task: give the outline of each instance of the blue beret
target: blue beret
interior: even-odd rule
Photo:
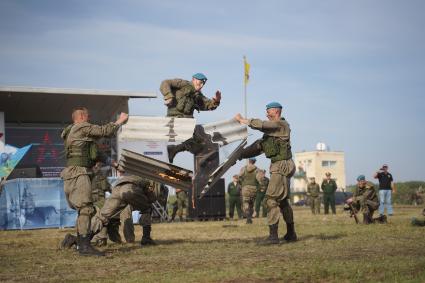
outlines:
[[[357,181],[364,181],[365,180],[365,176],[364,175],[360,175],[357,177]]]
[[[256,158],[254,157],[248,159],[251,160],[249,161],[256,162]]]
[[[268,104],[267,103],[266,108],[267,110],[273,108],[278,108],[282,109],[282,105],[280,103],[276,102],[272,102]]]
[[[207,77],[202,73],[197,73],[193,75],[193,78],[200,80],[204,82],[208,81],[207,80]]]

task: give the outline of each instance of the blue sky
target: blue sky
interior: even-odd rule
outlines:
[[[264,105],[271,101],[280,101],[284,106],[284,115],[292,127],[292,142],[294,151],[313,150],[317,142],[324,141],[332,150],[345,151],[347,183],[352,184],[359,173],[370,177],[384,163],[388,163],[396,180],[425,180],[424,159],[425,123],[425,32],[424,1],[360,0],[342,1],[136,1],[15,1],[1,0],[0,8],[0,85],[14,85],[152,91],[160,95],[159,86],[162,79],[179,77],[189,79],[193,73],[204,72],[209,79],[204,89],[204,95],[211,96],[219,88],[223,95],[222,105],[215,111],[195,115],[200,124],[232,117],[243,110],[243,71],[242,56],[246,55],[251,66],[251,78],[248,88],[248,117],[265,118]],[[161,116],[166,112],[160,97],[152,100],[131,100],[129,114]],[[269,165],[263,156],[258,163],[263,169]],[[188,158],[183,155],[177,158],[177,164]],[[229,174],[234,173],[243,164],[238,164]],[[259,136],[251,132],[250,142]]]

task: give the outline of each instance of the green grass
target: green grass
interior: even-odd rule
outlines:
[[[260,246],[257,242],[268,235],[268,229],[263,218],[255,219],[253,225],[247,225],[242,221],[197,222],[162,224],[153,224],[153,237],[160,245],[141,249],[138,244],[109,244],[104,250],[108,253],[105,258],[82,257],[72,250],[62,251],[57,248],[60,241],[71,229],[56,229],[21,231],[0,231],[0,282],[26,281],[37,282],[218,282],[425,282],[425,227],[410,227],[410,217],[420,214],[420,207],[395,207],[396,216],[390,218],[389,224],[358,225],[339,208],[336,216],[313,216],[307,208],[295,208],[294,211],[299,242],[270,246]],[[285,231],[281,222],[278,234],[283,235]],[[141,228],[136,226],[138,240],[141,236]]]

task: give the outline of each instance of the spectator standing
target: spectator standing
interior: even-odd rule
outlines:
[[[392,198],[392,192],[395,192],[395,188],[392,174],[388,172],[388,165],[384,164],[380,170],[375,173],[374,178],[379,180],[379,202],[380,200],[379,212],[381,216],[384,215],[385,209],[386,205],[388,215],[391,216],[393,215]]]

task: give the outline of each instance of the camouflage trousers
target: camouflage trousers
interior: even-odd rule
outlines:
[[[268,209],[267,218],[268,225],[273,225],[279,222],[280,216],[282,214],[284,219],[287,224],[291,224],[294,223],[293,216],[293,212],[288,200],[289,199],[290,185],[290,179],[295,171],[295,163],[291,160],[280,160],[272,163],[270,167],[270,179],[269,184],[266,191],[266,196],[265,196],[267,208]]]
[[[360,196],[361,197],[357,197],[357,201],[353,203],[353,207],[357,209],[359,212],[363,213],[363,223],[369,224],[368,223],[373,223],[373,216],[374,212],[378,209],[380,203],[363,198],[365,197]]]
[[[95,213],[95,210],[92,199],[92,189],[90,176],[87,168],[75,166],[71,166],[66,168],[62,171],[61,176],[64,181],[64,191],[66,199],[70,208],[77,210],[78,214],[76,222],[76,226],[77,234],[84,235],[89,235],[91,232],[90,228],[91,224],[91,219]]]
[[[133,243],[135,240],[135,235],[133,222],[132,215],[132,207],[128,204],[121,212],[119,215],[114,217],[109,221],[107,226],[103,227],[99,233],[94,236],[93,241],[96,241],[102,239],[107,239],[109,235],[110,241],[117,242],[121,242],[121,238],[119,230],[121,226],[124,238],[127,243]]]
[[[265,201],[265,192],[258,191],[256,192],[255,205],[255,209],[257,217],[260,217],[260,210],[262,206],[262,217],[266,217],[267,213],[267,209]]]
[[[310,196],[309,198],[311,210],[313,214],[320,214],[320,211],[321,201],[319,196],[315,197]]]
[[[247,185],[242,187],[242,206],[245,217],[250,218],[252,218],[252,215],[254,211],[254,206],[256,194],[256,190],[257,190],[256,186]]]
[[[140,188],[130,183],[127,183],[116,187],[115,186],[110,197],[106,200],[104,205],[101,210],[96,213],[91,222],[91,227],[94,234],[96,234],[100,232],[105,225],[106,227],[112,218],[119,217],[122,211],[130,204],[134,210],[139,210],[142,215],[138,223],[142,226],[146,226],[151,225],[152,221],[151,212],[151,206],[152,204],[148,199],[142,188]]]
[[[183,215],[183,211],[185,208],[186,216],[187,218],[189,215],[189,210],[188,197],[186,192],[182,191],[182,192],[177,193],[177,200],[176,198],[177,206],[177,216],[182,217]]]

